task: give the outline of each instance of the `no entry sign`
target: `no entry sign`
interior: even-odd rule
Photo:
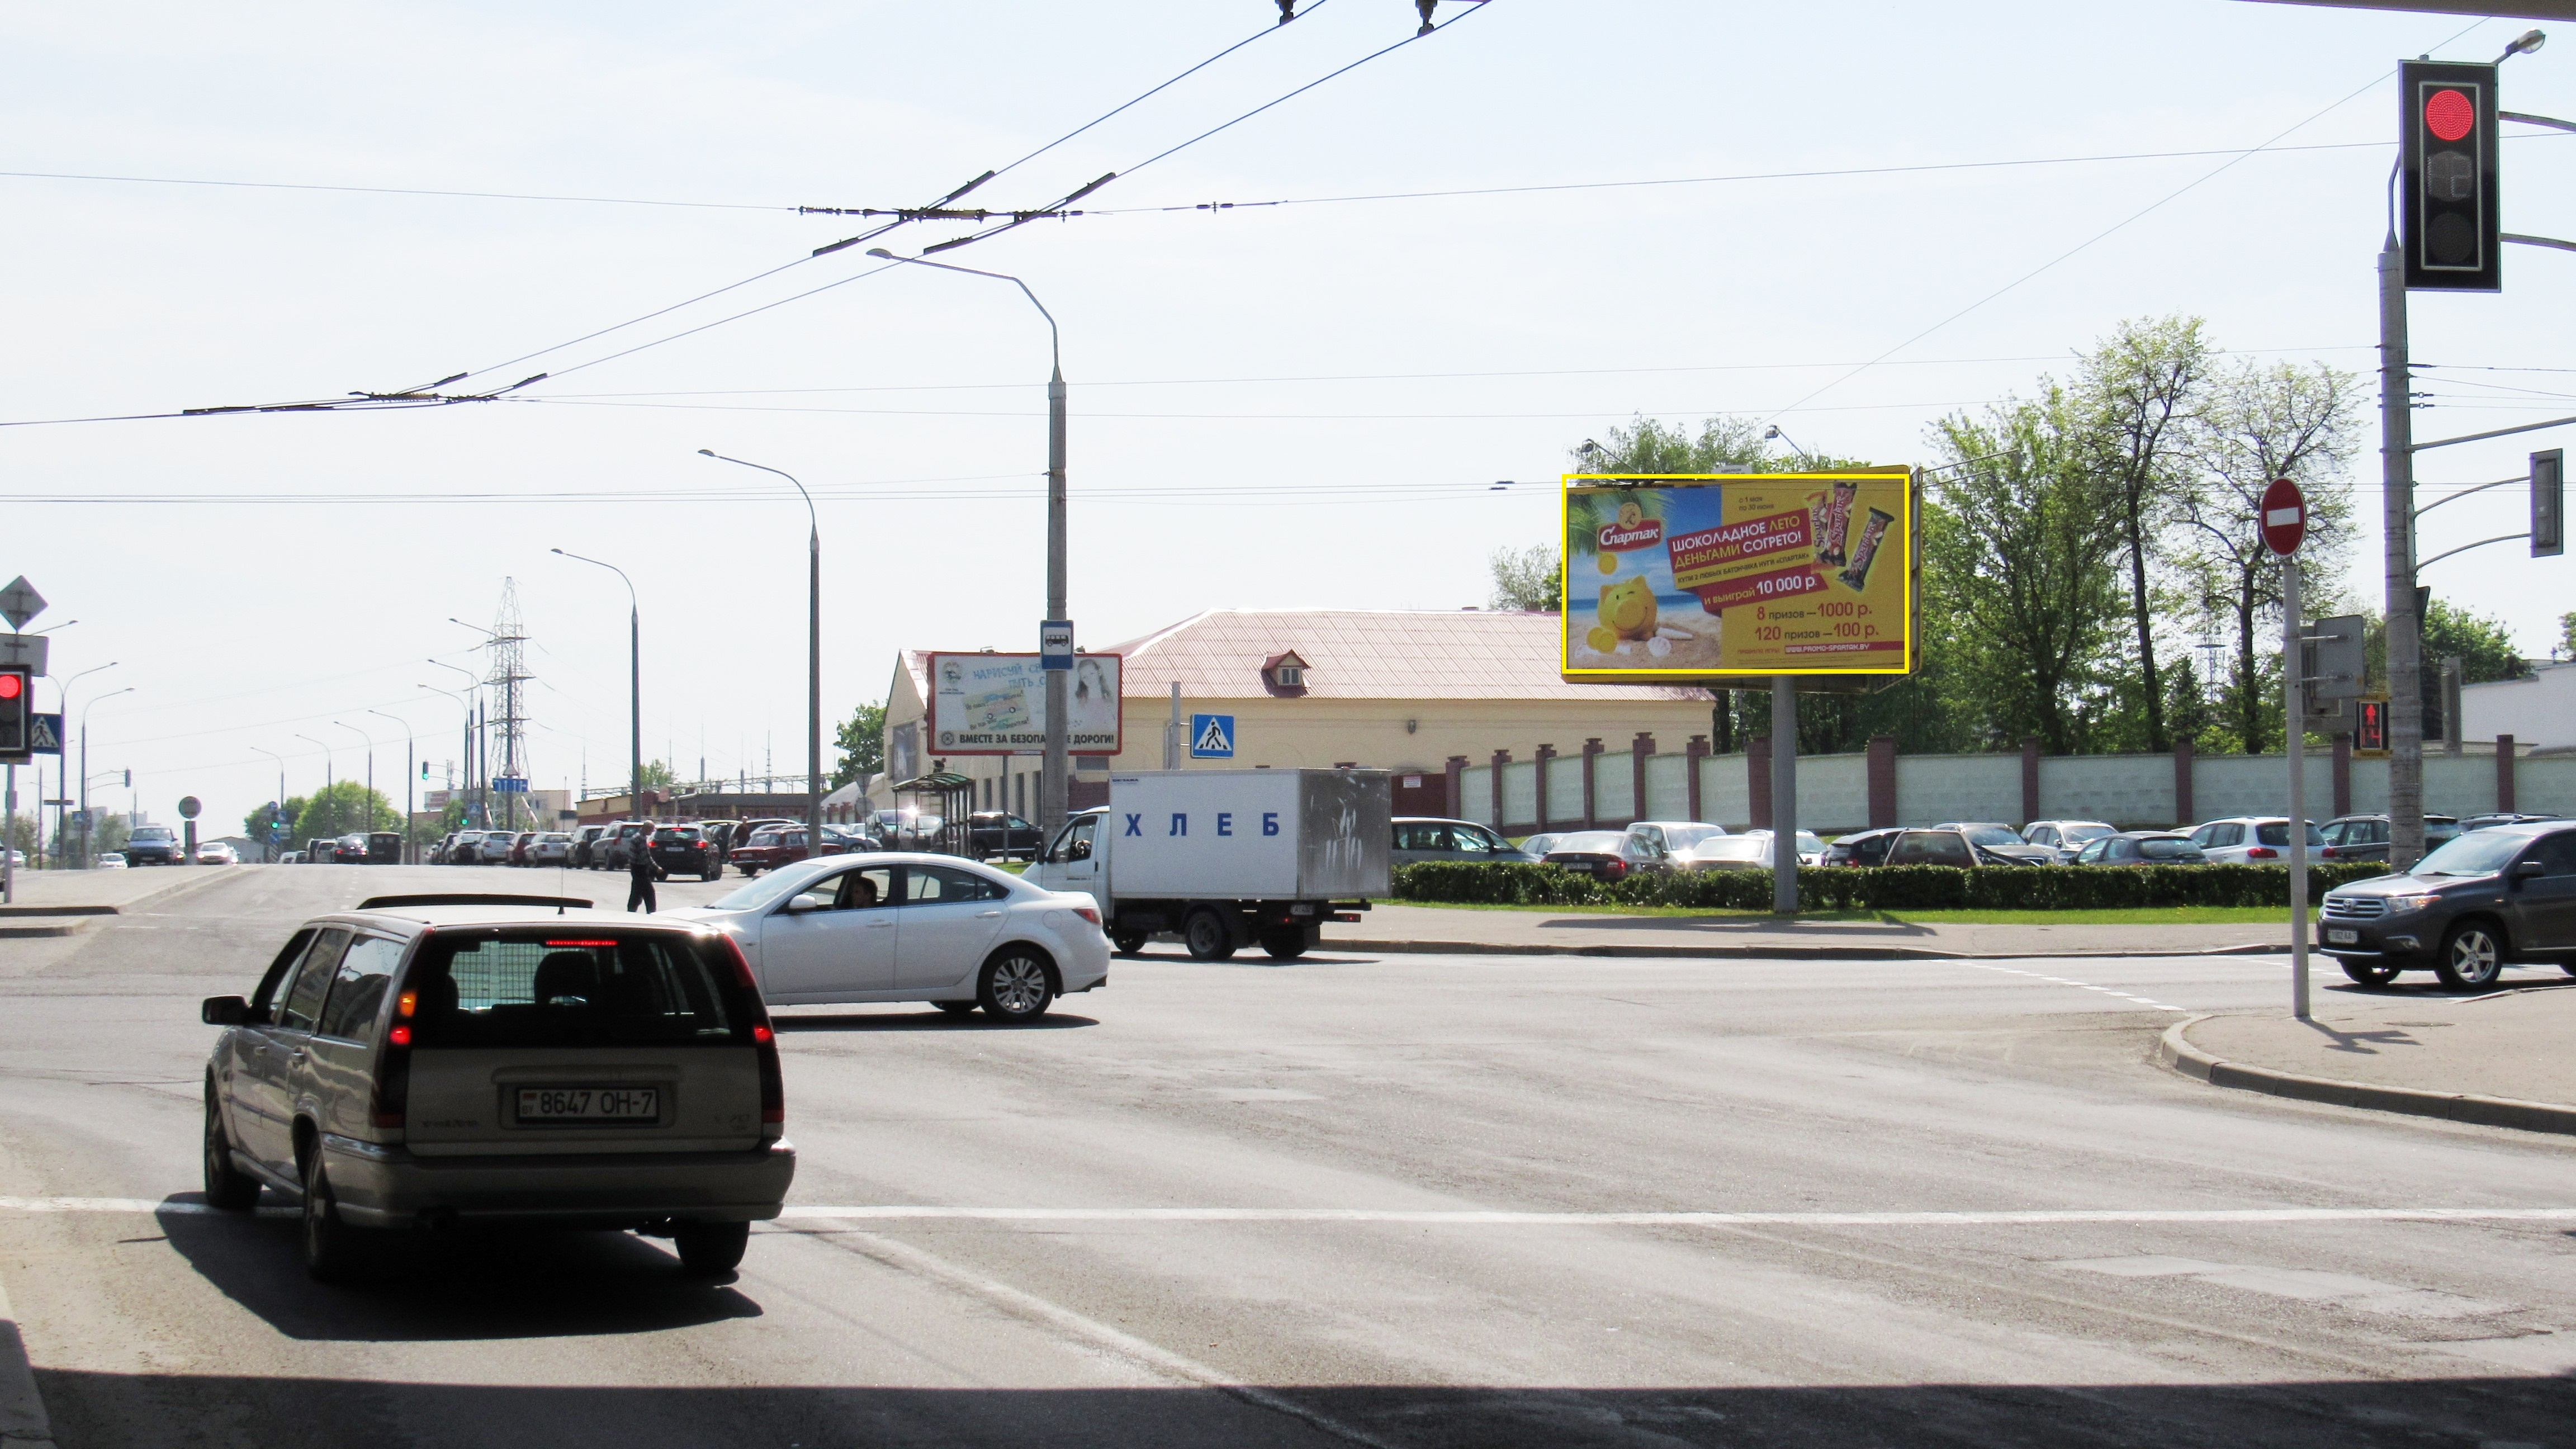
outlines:
[[[2274,554],[2285,557],[2294,555],[2303,543],[2307,525],[2307,512],[2302,492],[2290,479],[2277,479],[2267,486],[2259,503],[2259,521],[2265,546]]]

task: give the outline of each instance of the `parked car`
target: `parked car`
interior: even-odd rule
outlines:
[[[1636,873],[1668,872],[1674,868],[1672,860],[1662,849],[1624,831],[1583,831],[1565,836],[1544,858],[1546,863],[1589,874],[1606,882],[1614,882]]]
[[[481,842],[484,832],[477,830],[462,830],[451,836],[443,862],[450,864],[478,864],[481,858]]]
[[[2007,832],[2017,848],[2009,855],[1980,842],[1970,830],[1957,827],[1935,827],[1926,829],[1903,828],[1897,832],[1881,863],[1889,866],[1912,865],[1937,865],[1963,868],[2000,866],[2025,867],[2035,863],[2029,856],[2032,849]]]
[[[1529,836],[1517,843],[1516,849],[1533,860],[1542,860],[1549,850],[1566,838],[1568,832],[1552,832]]]
[[[2206,857],[2185,833],[2174,831],[2128,831],[2092,839],[2083,844],[2071,863],[2088,866],[2198,865],[2206,863]]]
[[[250,995],[207,998],[200,1018],[224,1029],[206,1065],[202,1164],[206,1204],[220,1211],[248,1211],[266,1188],[301,1204],[301,1254],[311,1276],[330,1281],[360,1265],[380,1230],[415,1232],[461,1224],[627,1229],[667,1234],[691,1273],[724,1274],[743,1258],[750,1221],[775,1218],[794,1175],[794,1151],[784,1143],[784,1084],[766,1008],[739,948],[701,922],[560,909],[505,896],[483,904],[415,905],[397,895],[308,921],[284,944]]]
[[[399,831],[377,831],[366,834],[366,863],[396,866],[402,862],[404,838]]]
[[[1629,833],[1638,835],[1674,859],[1676,868],[1681,868],[1680,858],[1705,840],[1726,835],[1724,826],[1702,822],[1680,821],[1635,821],[1625,827]]]
[[[1675,858],[1675,868],[1687,871],[1710,870],[1770,870],[1774,862],[1774,832],[1767,829],[1755,829],[1732,835],[1718,834],[1703,839]],[[1802,829],[1797,836],[1800,865],[1821,864],[1826,847],[1819,835]]]
[[[1452,862],[1532,864],[1540,858],[1514,847],[1488,828],[1474,822],[1423,817],[1399,817],[1391,820],[1391,865],[1431,862]]]
[[[2020,833],[2025,843],[2055,851],[2061,863],[2069,863],[2087,842],[2119,833],[2116,827],[2105,822],[2073,820],[2049,820],[2028,823]]]
[[[199,845],[195,857],[196,863],[203,865],[225,865],[239,863],[239,857],[234,847],[222,841],[211,841]]]
[[[2190,838],[2211,863],[2284,863],[2289,857],[2290,825],[2287,817],[2232,817],[2203,823],[2190,830]],[[2325,839],[2313,821],[2305,825],[2310,859],[2321,860]]]
[[[538,833],[533,831],[517,832],[511,837],[504,863],[513,866],[524,867],[533,864],[529,853]]]
[[[827,857],[846,853],[846,847],[827,835],[819,852],[809,849],[808,833],[801,825],[765,827],[752,833],[747,844],[728,853],[728,861],[747,877],[806,859],[812,855]]]
[[[628,854],[638,841],[648,842],[655,825],[649,821],[626,821],[610,826],[593,842],[590,869],[599,870],[622,871],[628,869]]]
[[[2475,815],[2462,819],[2459,824],[2462,833],[2486,829],[2499,825],[2555,821],[2565,818],[2554,814],[2539,814],[2501,812]]]
[[[969,818],[970,853],[977,859],[1012,858],[1032,859],[1044,843],[1038,827],[1017,815],[999,811],[973,813]]]
[[[476,863],[485,864],[508,864],[510,852],[517,842],[518,834],[508,831],[489,831],[484,834],[479,844],[479,857]]]
[[[2339,862],[2385,861],[2390,858],[2390,823],[2387,814],[2349,814],[2327,822],[2319,831],[2324,844],[2323,858]],[[2438,847],[2461,834],[2461,823],[2451,816],[2428,814],[2424,816],[2426,848]]]
[[[170,827],[155,825],[134,826],[122,852],[130,866],[159,865],[181,865],[186,863],[185,848]]]
[[[1961,831],[1979,851],[1992,858],[1981,860],[1978,864],[2060,865],[2064,859],[2055,847],[2035,845],[2025,840],[2008,826],[1994,822],[1945,822],[1935,825],[1933,829]]]
[[[695,825],[664,825],[655,828],[649,840],[649,851],[656,864],[671,875],[695,874],[703,881],[714,881],[722,875],[726,858],[705,837],[700,827]]]
[[[290,864],[303,862],[303,852],[291,850],[282,853],[278,858],[278,863]]]
[[[2337,957],[2348,977],[2366,986],[2386,985],[2404,970],[2429,969],[2451,990],[2482,990],[2495,982],[2505,965],[2517,962],[2557,965],[2576,976],[2576,822],[2545,820],[2496,825],[2460,834],[2406,871],[2339,886],[2325,894],[2320,915],[2321,950]]]
[[[1840,836],[1827,847],[1822,860],[1824,865],[1866,867],[1883,865],[1890,849],[1903,831],[1897,827],[1880,827]]]
[[[538,834],[528,847],[527,851],[529,864],[533,866],[562,866],[568,863],[573,836],[567,832],[544,832]]]
[[[740,946],[767,999],[781,1005],[925,1000],[956,1016],[981,1008],[998,1021],[1017,1023],[1039,1019],[1057,997],[1094,989],[1106,983],[1111,949],[1096,902],[1087,895],[1042,889],[1003,871],[951,856],[881,853],[787,864],[765,880],[745,885],[705,907],[665,912],[661,921],[689,921],[713,927]]]
[[[368,834],[361,832],[352,832],[337,838],[331,843],[332,857],[335,863],[366,864],[369,860],[370,845]]]
[[[101,869],[129,869],[129,862],[124,854],[117,852],[105,852],[95,857],[95,867]]]

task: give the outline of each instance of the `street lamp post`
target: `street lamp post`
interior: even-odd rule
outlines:
[[[809,672],[807,825],[809,846],[819,854],[822,848],[822,722],[820,692],[820,607],[819,516],[802,482],[786,471],[701,449],[701,455],[772,473],[788,480],[806,502],[809,512]]]
[[[287,797],[284,760],[281,754],[258,747],[251,747],[255,752],[267,755],[278,764],[279,772],[279,783],[280,787],[276,800],[276,804],[282,821],[284,814],[284,807]],[[274,856],[277,845],[273,837],[265,846],[265,853]]]
[[[867,252],[874,257],[1011,282],[1018,287],[1049,324],[1053,365],[1049,386],[1048,543],[1047,625],[1068,630],[1066,461],[1067,443],[1067,394],[1061,368],[1060,331],[1053,317],[1022,280],[1014,276],[928,261],[919,257],[902,258],[880,247]],[[1069,812],[1069,687],[1071,660],[1066,658],[1062,668],[1045,669],[1047,715],[1039,810],[1041,835],[1051,839]]]
[[[66,718],[70,717],[69,688],[87,675],[118,666],[116,661],[74,673],[67,679],[54,679],[58,693],[58,701]],[[35,834],[38,847],[36,858],[40,864],[44,857],[41,826],[44,797],[41,782],[41,766],[37,766],[37,802],[34,814]],[[60,846],[65,835],[61,805],[56,805],[57,819],[55,863],[58,869],[62,864]],[[57,756],[57,798],[68,799],[71,793],[66,782],[60,756]]]
[[[325,755],[326,773],[325,789],[320,799],[331,800],[334,781],[332,748],[325,742],[311,736],[296,734],[296,738],[316,744],[321,747]],[[340,833],[336,828],[340,823],[337,804],[335,800],[329,808],[330,833],[335,837]]]
[[[460,757],[465,771],[463,789],[468,796],[475,795],[475,714],[473,706],[463,695],[441,689],[436,691],[456,699],[464,710]],[[469,690],[478,688],[481,682],[472,672],[430,657],[425,662],[466,675]],[[419,687],[433,689],[437,687],[423,685]]]
[[[372,766],[372,736],[362,729],[344,722],[333,721],[335,727],[350,729],[359,734],[366,743],[365,765],[366,792],[361,805],[361,830],[372,833],[373,828],[373,807],[376,797],[373,787]]]
[[[135,687],[129,686],[93,697],[82,708],[80,722],[80,766],[82,778],[79,796],[79,811],[82,822],[80,862],[84,870],[91,865],[91,843],[93,831],[87,797],[88,787],[86,716],[89,710],[104,699],[125,693],[135,692]]]
[[[605,568],[616,574],[626,586],[630,595],[630,813],[640,819],[643,815],[641,797],[644,786],[640,728],[640,606],[631,578],[615,565],[569,552],[555,547],[552,552],[570,559]]]
[[[370,708],[367,713],[386,719],[399,725],[404,729],[406,737],[406,803],[402,831],[403,841],[402,854],[404,863],[417,863],[412,839],[416,776],[414,738],[408,721]]]

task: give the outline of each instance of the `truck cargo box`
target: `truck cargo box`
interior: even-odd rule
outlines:
[[[1108,808],[1099,828],[1111,896],[1118,898],[1306,901],[1384,897],[1391,889],[1391,779],[1386,771],[1326,769],[1278,770],[1245,769],[1112,775]]]

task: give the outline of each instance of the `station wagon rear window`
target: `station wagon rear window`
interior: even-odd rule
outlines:
[[[418,992],[416,1049],[749,1044],[750,1012],[719,943],[660,932],[622,933],[591,928],[435,934],[424,948],[421,965],[407,983]]]

